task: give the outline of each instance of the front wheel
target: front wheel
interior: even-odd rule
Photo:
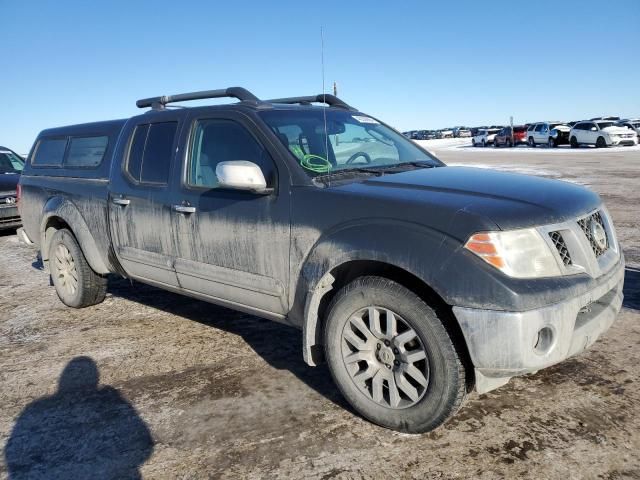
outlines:
[[[548,146],[549,148],[553,148],[557,147],[557,143],[551,136],[548,141]]]
[[[486,146],[486,142],[483,138],[482,143],[482,147],[485,148]]]
[[[105,298],[107,286],[107,278],[99,275],[92,270],[72,233],[66,229],[62,229],[55,232],[50,242],[49,263],[51,278],[57,294],[60,299],[65,305],[76,308],[82,308],[102,302]]]
[[[458,410],[466,395],[465,370],[455,346],[435,311],[408,289],[390,280],[379,277],[361,277],[340,290],[329,306],[324,336],[326,356],[332,376],[342,394],[359,413],[376,424],[402,432],[419,433],[430,431],[442,424]]]
[[[535,147],[536,145],[534,140],[533,137],[529,137],[528,141],[528,145],[531,147]]]
[[[607,147],[606,141],[605,141],[604,137],[600,136],[597,140],[596,143],[596,147],[599,148],[603,148]]]
[[[570,139],[570,147],[573,148],[578,148],[579,145],[575,136],[572,136]]]

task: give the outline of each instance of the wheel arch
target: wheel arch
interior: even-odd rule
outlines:
[[[403,286],[417,295],[435,311],[451,338],[460,356],[467,372],[468,390],[472,389],[474,380],[472,364],[466,343],[460,326],[450,306],[435,289],[413,272],[389,262],[378,259],[368,258],[347,260],[335,266],[324,274],[318,282],[316,287],[307,298],[305,310],[303,329],[303,349],[305,362],[312,366],[318,365],[324,361],[323,342],[324,325],[328,306],[340,289],[357,278],[365,276],[379,276],[393,281]]]
[[[74,235],[86,259],[90,266],[96,273],[104,275],[111,272],[107,264],[101,256],[100,251],[94,238],[83,217],[74,204],[68,200],[60,197],[53,197],[47,201],[44,207],[40,228],[40,235],[41,255],[43,262],[48,262],[49,258],[49,250],[51,238],[56,231],[66,228]]]

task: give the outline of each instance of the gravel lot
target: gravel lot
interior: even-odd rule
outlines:
[[[123,280],[113,280],[105,303],[82,310],[66,309],[59,301],[33,250],[20,244],[13,232],[0,234],[0,439],[4,455],[0,464],[0,477],[15,472],[15,478],[134,478],[140,473],[145,478],[468,478],[603,479],[640,478],[640,149],[557,151],[540,148],[533,152],[465,148],[441,143],[432,146],[446,163],[498,168],[558,178],[587,185],[601,194],[613,216],[627,259],[624,309],[611,330],[586,353],[537,374],[512,380],[508,385],[487,395],[472,395],[455,419],[431,434],[415,436],[380,429],[355,415],[335,390],[326,367],[309,368],[303,363],[300,332],[274,323]]]

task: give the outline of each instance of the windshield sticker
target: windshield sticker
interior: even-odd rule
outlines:
[[[370,117],[353,115],[352,118],[361,123],[378,124],[380,123],[376,120]]]

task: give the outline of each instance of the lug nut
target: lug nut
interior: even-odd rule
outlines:
[[[377,349],[380,350],[381,349],[381,345],[379,342],[377,345]]]
[[[397,360],[395,360],[394,363],[396,366],[400,365],[400,362]]]
[[[391,365],[386,364],[388,365],[385,366],[389,369],[391,369]]]
[[[384,342],[386,346],[389,346],[390,344],[389,340],[385,340]]]
[[[400,351],[396,348],[393,349],[394,354],[398,354],[399,352]]]

